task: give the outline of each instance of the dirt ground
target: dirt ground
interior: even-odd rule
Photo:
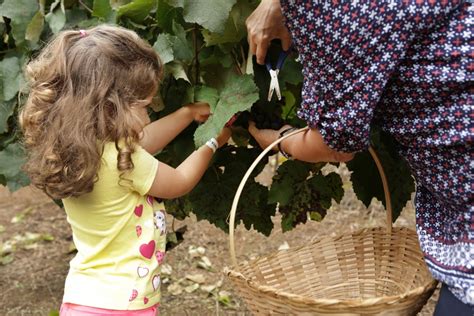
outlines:
[[[61,303],[64,281],[68,268],[68,264],[74,255],[71,249],[72,242],[70,229],[66,221],[64,212],[44,195],[29,187],[10,193],[6,188],[0,187],[0,245],[16,241],[17,245],[10,255],[1,257],[4,264],[0,263],[0,316],[33,315],[55,315]],[[161,315],[250,315],[244,304],[239,298],[222,272],[224,267],[230,265],[227,234],[206,221],[197,222],[194,216],[182,221],[175,221],[173,225],[177,228],[187,225],[184,241],[180,245],[168,252],[166,259],[167,264],[163,278]],[[274,217],[275,228],[269,239],[253,231],[247,231],[240,225],[236,231],[237,249],[240,258],[250,258],[274,252],[282,245],[292,247],[304,244],[317,236],[332,235],[343,232],[354,231],[364,227],[384,225],[384,211],[381,204],[375,200],[368,209],[356,198],[345,175],[346,193],[340,205],[334,203],[323,222],[309,222],[283,234],[279,228],[279,216]],[[409,202],[395,225],[415,227],[414,210]],[[432,315],[437,297],[438,289],[419,314],[425,316]]]

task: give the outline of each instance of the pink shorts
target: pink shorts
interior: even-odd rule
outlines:
[[[104,309],[86,306],[69,303],[62,303],[60,310],[60,316],[98,316],[102,315],[133,316],[155,316],[159,314],[158,307],[154,306],[146,309],[138,310],[116,310]]]

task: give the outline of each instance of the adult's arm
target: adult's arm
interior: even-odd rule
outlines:
[[[429,40],[429,35],[435,28],[440,28],[449,23],[449,18],[461,1],[316,1],[297,1],[281,0],[281,8],[294,43],[298,49],[303,69],[304,78],[301,107],[297,114],[312,128],[318,131],[326,144],[335,151],[348,153],[366,149],[369,142],[370,128],[376,107],[383,94],[385,87],[396,71],[400,62],[410,60],[409,49],[414,40]]]

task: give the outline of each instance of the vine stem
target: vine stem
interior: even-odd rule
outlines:
[[[89,13],[93,13],[93,10],[89,8],[86,4],[84,4],[82,0],[78,0],[78,1]]]
[[[197,35],[199,31],[199,27],[197,23],[194,23],[193,36],[193,41],[194,51],[195,57],[194,55],[195,63],[195,85],[199,84],[200,82],[200,68],[199,57],[198,57],[200,49],[199,49],[197,41],[198,41],[197,36]]]

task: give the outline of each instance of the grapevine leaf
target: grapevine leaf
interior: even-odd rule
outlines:
[[[111,5],[110,4],[110,0],[94,0],[92,16],[99,18],[106,21],[111,21],[115,20],[115,16],[116,14],[112,9]]]
[[[371,138],[373,146],[380,160],[387,178],[392,205],[393,214],[392,218],[393,222],[397,219],[406,203],[411,198],[411,194],[415,189],[414,181],[407,163],[396,153],[397,145],[394,139],[388,134],[378,129],[374,129]],[[347,165],[352,172],[351,179],[357,197],[367,206],[370,204],[372,198],[374,197],[381,201],[386,206],[385,198],[382,184],[379,173],[373,160],[368,152],[363,152],[357,154]]]
[[[119,9],[122,6],[131,2],[131,0],[109,0],[110,2],[111,7],[115,10]]]
[[[155,9],[157,4],[157,0],[135,0],[119,7],[117,11],[117,19],[123,16],[130,18],[133,22],[138,23],[142,23],[149,14],[151,10]]]
[[[280,81],[285,83],[289,83],[295,85],[300,84],[303,80],[302,69],[302,65],[291,58],[287,58],[279,74]]]
[[[225,25],[231,9],[237,0],[168,0],[168,3],[174,7],[183,7],[185,21],[191,23],[198,23],[210,31],[221,33],[225,31]]]
[[[295,193],[298,194],[295,190],[297,184],[305,181],[308,176],[311,169],[311,164],[294,160],[288,160],[279,166],[277,172],[274,176],[270,190],[268,202],[271,203],[280,203],[280,205],[287,205],[293,197]]]
[[[291,119],[295,117],[296,113],[295,108],[296,100],[292,92],[288,90],[286,90],[282,92],[282,97],[284,98],[285,102],[285,103],[282,109],[282,117],[286,119]]]
[[[224,89],[220,93],[218,102],[214,113],[206,122],[197,129],[194,135],[195,144],[198,147],[202,146],[206,141],[213,137],[216,137],[222,129],[227,121],[237,112],[248,110],[254,102],[258,100],[258,90],[250,75],[244,75],[242,76],[235,76],[231,77]]]
[[[177,16],[177,9],[176,9],[168,4],[165,0],[158,0],[157,8],[156,13],[156,22],[161,29],[166,32],[171,33],[172,31],[172,25],[174,20]]]
[[[200,182],[190,194],[189,197],[194,212],[198,219],[206,219],[218,227],[224,230],[228,230],[227,218],[232,204],[233,197],[242,178],[250,165],[258,155],[260,150],[256,149],[240,148],[234,148],[231,152],[232,147],[228,147],[217,152],[214,166],[207,170],[204,176]],[[254,229],[266,235],[271,232],[273,225],[271,218],[275,213],[275,204],[267,204],[267,198],[268,190],[264,187],[254,181],[252,176],[245,187],[237,209],[236,218],[236,223],[242,220],[248,229],[253,225]],[[264,163],[261,163],[252,174],[254,176],[263,169]],[[225,168],[218,168],[218,166],[225,166]]]
[[[0,63],[0,79],[3,84],[3,96],[4,100],[9,100],[16,96],[17,92],[25,85],[25,80],[22,73],[21,68],[21,60],[17,56],[11,55],[7,55]]]
[[[199,86],[195,88],[195,93],[194,97],[196,102],[201,101],[201,102],[205,102],[209,104],[211,109],[211,112],[214,112],[216,108],[219,98],[219,94],[217,90],[213,88],[205,86]]]
[[[174,45],[174,36],[166,33],[161,33],[154,44],[153,47],[160,57],[163,64],[167,64],[169,62],[174,60],[173,43]]]
[[[168,72],[176,79],[182,79],[190,83],[190,81],[182,63],[178,61],[172,61],[167,64],[166,67],[167,72]]]
[[[66,17],[65,12],[63,12],[59,7],[52,12],[48,13],[45,18],[45,19],[48,23],[53,33],[56,34],[60,31],[62,30],[65,25],[66,21]]]
[[[358,199],[363,202],[365,206],[369,206],[373,197],[377,198],[385,204],[382,183],[378,172],[376,166],[368,152],[358,152],[351,161],[346,164],[351,173],[351,179],[355,193]]]
[[[11,116],[13,113],[14,109],[16,105],[16,99],[13,99],[9,101],[0,101],[0,134],[8,131],[8,123],[7,125],[8,120]]]
[[[66,10],[66,23],[65,28],[69,29],[74,28],[78,26],[86,21],[93,21],[97,19],[93,19],[87,20],[87,15],[84,10],[83,10],[76,8],[72,8],[74,9]]]
[[[0,152],[0,175],[3,175],[10,190],[14,191],[29,184],[29,180],[27,176],[21,171],[21,167],[24,163],[25,159],[24,153],[19,143],[15,143],[7,146],[4,150]]]
[[[25,39],[32,42],[33,43],[37,43],[43,30],[44,24],[44,16],[42,12],[38,10],[28,25],[25,35]]]
[[[278,169],[274,176],[268,199],[269,204],[279,202],[279,211],[282,216],[281,228],[285,232],[294,228],[297,224],[306,222],[308,218],[308,214],[313,218],[323,219],[326,214],[327,209],[330,208],[333,198],[337,203],[341,200],[344,192],[342,185],[342,181],[339,175],[331,173],[324,177],[321,173],[322,164],[314,164],[298,161],[285,161]]]
[[[172,27],[175,37],[173,37],[174,42],[173,43],[173,49],[175,57],[183,61],[188,61],[192,60],[194,56],[193,53],[192,47],[188,41],[186,37],[186,32],[180,24],[173,21]]]
[[[180,197],[180,198],[164,200],[164,202],[166,209],[167,213],[171,214],[174,218],[181,220],[184,220],[192,211],[192,207],[191,203],[187,197]]]
[[[208,46],[227,43],[235,43],[240,41],[246,36],[247,32],[245,24],[245,20],[250,14],[253,10],[255,8],[245,1],[238,1],[236,5],[233,6],[225,25],[223,32],[210,32],[209,30],[203,29],[202,33],[206,44]]]
[[[26,31],[30,22],[36,13],[39,9],[38,1],[24,0],[5,0],[0,7],[1,15],[10,18],[11,20],[10,24],[12,28],[12,34],[15,41],[18,46],[23,43],[25,39]]]
[[[313,192],[316,192],[319,197],[319,203],[323,208],[327,210],[331,205],[331,200],[334,199],[338,203],[340,202],[344,194],[344,191],[342,187],[342,181],[341,177],[337,174],[333,172],[325,176],[320,173],[316,174],[310,179],[308,181]]]

